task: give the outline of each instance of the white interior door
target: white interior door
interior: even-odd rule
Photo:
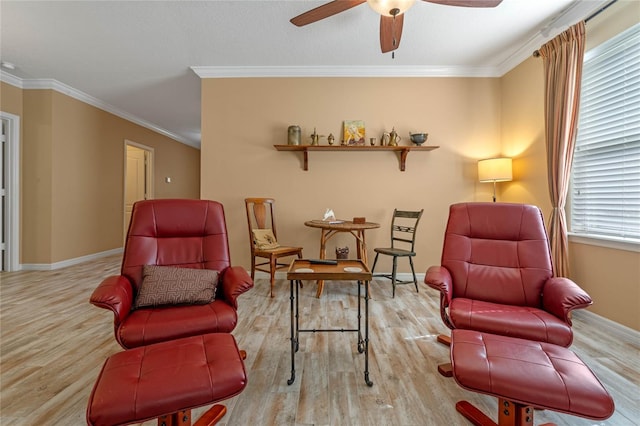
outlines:
[[[7,224],[5,220],[5,210],[8,204],[6,198],[6,189],[5,187],[7,179],[6,180],[5,154],[7,143],[6,128],[7,126],[4,120],[0,120],[1,129],[0,132],[0,271],[5,271],[8,269],[7,262],[7,255],[6,232]]]
[[[20,133],[20,117],[15,115],[0,111],[0,120],[1,126],[0,141],[0,271],[16,271],[20,269],[19,258],[20,247],[19,234],[20,227],[19,222],[20,215],[19,202],[20,151],[19,147]]]
[[[149,152],[141,148],[127,144],[126,149],[125,186],[125,205],[124,207],[125,215],[123,235],[126,236],[131,216],[133,205],[136,201],[150,198],[148,180],[149,176],[150,158]]]

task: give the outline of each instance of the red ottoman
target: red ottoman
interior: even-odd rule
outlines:
[[[533,425],[533,407],[551,410],[597,420],[607,419],[613,414],[615,407],[610,395],[590,369],[569,349],[551,344],[460,329],[454,329],[451,338],[451,358],[454,378],[459,385],[467,390],[499,397],[499,425]],[[488,417],[466,401],[459,401],[455,408],[475,425],[496,425]]]
[[[179,339],[136,348],[117,353],[107,359],[98,377],[88,402],[87,421],[88,425],[120,425],[141,422],[159,417],[159,424],[176,425],[191,425],[190,409],[214,403],[237,395],[246,387],[247,379],[243,361],[233,335],[225,333],[217,333]],[[200,419],[208,418],[206,424],[211,424],[210,418],[221,418],[227,410],[222,406],[216,405]]]

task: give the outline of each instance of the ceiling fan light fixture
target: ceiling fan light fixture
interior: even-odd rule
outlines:
[[[368,5],[375,11],[381,15],[388,16],[392,17],[403,13],[409,9],[415,2],[415,0],[366,0]]]

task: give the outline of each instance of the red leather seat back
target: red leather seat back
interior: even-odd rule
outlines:
[[[446,231],[441,264],[451,272],[453,283],[453,296],[503,304],[536,307],[541,307],[541,290],[546,280],[552,276],[552,267],[548,241],[543,219],[540,209],[531,205],[500,203],[463,203],[451,205]]]
[[[121,272],[138,288],[141,282],[143,265],[177,266],[221,271],[230,266],[230,257],[223,206],[219,202],[204,200],[189,200],[159,199],[136,202],[133,209],[125,247]]]

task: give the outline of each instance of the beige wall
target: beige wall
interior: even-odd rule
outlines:
[[[545,217],[549,217],[551,210],[551,205],[549,197],[546,162],[546,152],[544,138],[544,86],[542,61],[531,57],[501,78],[502,99],[502,148],[505,155],[513,158],[513,182],[499,184],[504,188],[502,195],[502,201],[525,203],[536,205],[541,208]]]
[[[590,294],[594,301],[591,311],[636,330],[640,330],[640,253],[631,251],[619,250],[587,244],[571,243],[569,248],[571,267],[571,276],[577,282]]]
[[[424,272],[429,265],[439,263],[443,234],[449,205],[458,201],[491,200],[492,185],[477,183],[476,160],[500,153],[501,106],[499,78],[246,78],[242,79],[207,79],[202,81],[202,197],[221,201],[225,205],[233,263],[250,267],[248,237],[243,198],[254,196],[270,196],[277,200],[279,240],[303,246],[305,257],[317,257],[319,248],[319,230],[304,227],[304,221],[321,217],[326,208],[332,208],[340,218],[350,219],[357,215],[382,224],[382,228],[366,232],[370,258],[374,259],[372,247],[389,244],[389,225],[393,209],[425,209],[418,236],[416,264],[418,272]],[[309,171],[302,170],[302,154],[276,151],[273,144],[286,144],[288,125],[300,124],[306,142],[314,127],[323,135],[334,134],[339,141],[344,119],[360,119],[365,121],[367,137],[380,137],[383,130],[390,130],[393,126],[406,141],[410,131],[429,132],[428,144],[441,146],[432,152],[409,152],[405,172],[400,172],[397,154],[390,152],[313,152],[309,154]],[[328,252],[333,253],[336,246],[348,245],[353,253],[355,249],[354,239],[347,234],[337,236],[327,245]],[[390,270],[389,258],[379,261],[381,271]],[[401,272],[409,272],[408,268],[402,261]]]
[[[4,112],[20,116],[22,116],[23,104],[22,94],[22,90],[16,87],[5,83],[0,81],[0,110]]]
[[[338,78],[206,79],[202,81],[202,166],[201,197],[222,201],[226,209],[233,263],[248,267],[250,263],[243,199],[250,196],[271,196],[277,199],[280,239],[303,246],[305,256],[312,257],[318,254],[318,231],[304,226],[303,221],[320,217],[325,208],[332,207],[340,218],[360,216],[382,224],[382,229],[367,232],[369,257],[373,258],[372,248],[388,243],[388,226],[393,208],[426,209],[419,231],[416,264],[419,273],[439,261],[448,206],[453,202],[491,200],[491,185],[477,183],[476,159],[505,154],[514,158],[514,181],[498,185],[498,201],[531,203],[540,206],[548,219],[551,209],[548,191],[544,137],[544,86],[542,60],[530,58],[499,79],[425,78]],[[640,258],[638,253],[573,243],[570,247],[571,276],[596,300],[591,311],[640,331]],[[410,131],[430,132],[428,144],[441,147],[428,153],[413,152],[408,155],[406,172],[399,172],[397,156],[386,152],[313,152],[309,154],[309,172],[302,171],[302,154],[275,151],[272,144],[286,144],[286,128],[292,124],[301,125],[306,143],[315,126],[322,135],[334,134],[339,139],[341,122],[345,119],[362,119],[366,123],[367,139],[393,127],[404,137]],[[634,22],[640,2],[619,2],[587,26],[588,39],[609,37],[618,31],[610,28]],[[330,253],[338,246],[348,245],[354,250],[353,239],[341,234],[326,247]],[[607,29],[596,30],[595,21],[602,21]],[[379,270],[390,270],[390,263],[385,259]],[[408,268],[403,264],[400,271],[407,272]]]
[[[21,241],[20,246],[21,252],[20,263],[52,263],[52,232],[53,222],[52,201],[53,193],[52,166],[53,106],[53,91],[24,91],[23,102],[24,113],[21,120],[23,131],[21,141],[22,152],[20,172],[21,176],[21,204],[20,209]]]
[[[114,249],[122,246],[125,139],[154,148],[155,198],[199,198],[200,154],[198,150],[53,90],[19,90],[3,83],[1,109],[21,116],[22,131],[21,148],[21,264],[50,264]],[[172,183],[165,183],[164,176],[172,177]]]

